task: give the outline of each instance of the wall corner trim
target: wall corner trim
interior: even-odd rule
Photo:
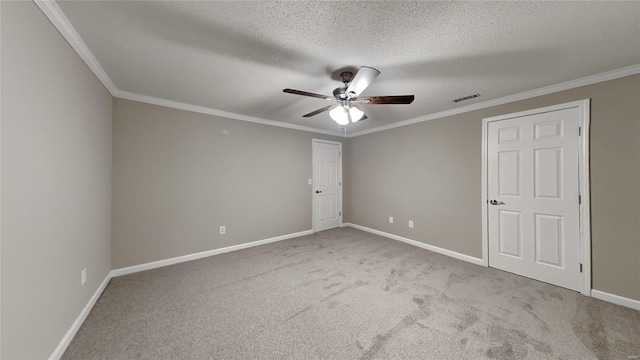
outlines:
[[[332,136],[339,137],[343,136],[340,132],[320,129],[302,125],[266,119],[234,113],[202,106],[195,105],[156,97],[139,94],[120,90],[116,90],[114,97],[134,101],[187,111],[231,119],[272,126]]]
[[[65,334],[49,358],[51,360],[56,360],[60,359],[85,320],[107,286],[112,277],[112,272],[109,272],[103,281],[87,303],[69,329]]]
[[[171,265],[212,256],[225,253],[244,249],[293,238],[313,234],[313,230],[302,231],[261,240],[210,250],[186,255],[185,255],[132,266],[112,270],[111,275],[115,277]]]
[[[598,290],[592,289],[591,292],[591,296],[594,298],[626,307],[640,311],[640,300],[636,300],[634,299],[628,298]]]
[[[118,91],[118,90],[104,69],[90,50],[56,2],[51,0],[32,0],[40,9],[84,62],[90,69],[113,97]]]
[[[414,240],[366,227],[351,223],[344,223],[343,226],[347,226],[364,231],[399,241],[418,247],[454,258],[485,267],[483,259],[478,258],[428,244]]]
[[[99,80],[114,98],[120,98],[158,105],[184,110],[232,119],[297,130],[339,137],[344,136],[338,131],[326,130],[312,127],[279,121],[249,116],[201,106],[124,91],[117,88],[97,59],[61,9],[55,0],[33,0],[34,2]]]
[[[154,104],[245,121],[341,137],[344,135],[338,131],[326,130],[273,120],[258,118],[190,104],[123,91],[117,88],[76,30],[58,5],[55,0],[33,0],[36,4],[82,59],[107,89],[113,97],[121,98]],[[352,133],[345,136],[349,138],[437,119],[522,100],[615,79],[640,73],[640,64],[635,64],[630,66],[556,84],[470,105],[425,115],[391,124],[372,128]]]
[[[636,64],[630,66],[580,78],[527,91],[506,96],[452,109],[425,115],[391,124],[368,129],[351,133],[346,137],[350,138],[377,132],[442,118],[496,106],[563,91],[616,79],[633,75],[640,74],[640,64]]]

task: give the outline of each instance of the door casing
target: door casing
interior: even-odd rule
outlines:
[[[312,204],[312,227],[314,234],[316,231],[316,223],[315,219],[316,205],[315,186],[316,172],[316,166],[315,143],[323,143],[334,144],[339,146],[339,181],[340,182],[338,199],[339,203],[339,226],[343,226],[342,207],[343,209],[343,184],[342,186],[343,178],[343,168],[342,143],[334,141],[312,138],[312,184],[311,188]]]
[[[531,115],[573,108],[579,108],[580,114],[578,122],[581,131],[578,142],[578,164],[579,192],[581,199],[579,210],[580,227],[579,231],[581,252],[580,256],[582,267],[582,285],[581,294],[591,297],[591,262],[590,189],[589,166],[589,135],[590,113],[590,98],[567,103],[498,116],[483,119],[482,128],[482,217],[482,253],[484,266],[489,266],[488,251],[489,236],[488,229],[488,125],[492,122],[511,119]]]

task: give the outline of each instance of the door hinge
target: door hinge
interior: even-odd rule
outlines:
[[[341,156],[341,152],[339,152],[339,156]]]
[[[340,187],[342,184],[340,180],[339,185]]]
[[[339,216],[341,216],[341,210],[339,213]]]
[[[581,197],[580,193],[578,197],[579,203],[580,206],[581,204]]]
[[[580,273],[584,272],[583,271],[583,265],[584,264],[580,263]]]
[[[578,135],[581,136],[581,127],[579,127],[578,130]]]

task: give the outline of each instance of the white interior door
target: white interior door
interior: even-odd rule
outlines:
[[[339,227],[341,223],[341,188],[342,184],[341,171],[341,143],[313,140],[314,186],[314,231],[320,231],[329,229]]]
[[[580,113],[577,107],[492,122],[488,123],[487,174],[489,258],[489,266],[504,270],[574,290],[581,291],[580,259],[578,150],[579,140],[579,121]]]

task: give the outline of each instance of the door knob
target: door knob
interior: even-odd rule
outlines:
[[[501,201],[493,200],[492,199],[489,203],[492,205],[505,205],[505,203]]]
[[[322,191],[318,190],[316,190],[316,194],[322,193]]]

